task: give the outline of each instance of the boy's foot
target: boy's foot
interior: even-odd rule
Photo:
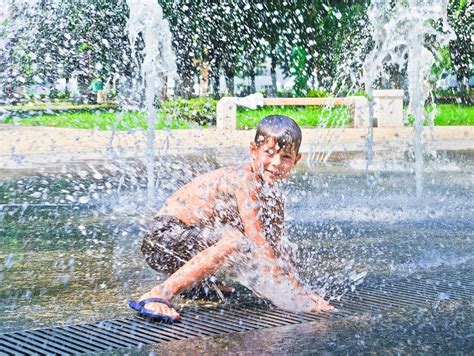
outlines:
[[[155,302],[151,302],[146,304],[146,309],[154,313],[159,314],[165,315],[171,318],[176,319],[180,319],[180,315],[179,314],[174,308],[170,307],[163,303]],[[155,293],[149,292],[144,294],[139,298],[139,302],[146,299],[155,298],[160,298],[170,302],[169,299]]]

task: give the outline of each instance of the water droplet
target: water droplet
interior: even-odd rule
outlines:
[[[87,204],[89,202],[90,198],[87,196],[84,196],[80,197],[78,201],[79,201],[79,203],[83,204]]]
[[[9,254],[7,258],[4,263],[4,265],[7,269],[11,268],[14,262],[14,256],[16,255],[12,254]]]

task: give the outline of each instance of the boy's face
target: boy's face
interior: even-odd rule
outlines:
[[[259,174],[266,183],[271,184],[277,181],[283,180],[287,178],[292,169],[301,158],[301,154],[297,153],[294,148],[290,145],[279,147],[277,140],[271,137],[267,139],[264,143],[258,146],[252,141],[250,149],[252,158],[252,166],[255,172]]]

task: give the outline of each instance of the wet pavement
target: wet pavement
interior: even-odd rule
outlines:
[[[155,210],[146,208],[146,185],[141,164],[117,163],[112,167],[96,162],[90,164],[20,175],[3,172],[0,184],[0,332],[79,323],[134,315],[125,302],[152,286],[161,278],[145,265],[139,252],[140,235]],[[288,225],[291,238],[299,247],[300,269],[305,278],[333,299],[357,289],[364,279],[414,275],[436,268],[455,269],[471,261],[474,255],[474,208],[472,202],[474,157],[470,154],[459,154],[428,161],[425,171],[425,192],[423,201],[416,203],[414,175],[409,160],[377,162],[367,178],[361,161],[354,160],[319,164],[311,162],[301,165],[288,184]],[[316,352],[431,353],[436,351],[470,353],[473,349],[473,296],[450,301],[441,296],[441,303],[435,307],[417,308],[368,317],[354,318],[325,325],[320,322],[168,343],[144,349],[163,353],[185,352],[296,353],[310,354]],[[160,179],[157,206],[176,187],[200,172],[221,164],[210,159],[195,167],[185,159],[179,164],[165,160],[158,165],[163,178],[175,171],[174,179]]]

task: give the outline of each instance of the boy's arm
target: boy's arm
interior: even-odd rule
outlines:
[[[275,251],[264,235],[263,228],[263,224],[259,216],[260,212],[260,207],[258,203],[256,191],[252,189],[248,182],[245,182],[239,186],[236,191],[237,204],[244,230],[244,234],[258,247],[261,252],[263,258],[269,263],[271,275],[275,277],[285,277],[290,281],[294,288],[299,288],[303,286],[297,277],[288,271],[284,271],[281,267],[278,266]]]
[[[278,266],[276,254],[272,247],[265,237],[263,230],[263,225],[259,216],[260,210],[256,192],[247,181],[237,187],[235,192],[237,200],[237,205],[244,229],[244,233],[260,250],[265,260],[269,262],[270,268],[263,272],[268,272],[274,277],[285,277],[291,284],[295,288],[303,295],[309,296],[310,302],[309,310],[314,312],[321,311],[330,311],[334,309],[322,298],[316,294],[307,292],[298,278],[294,274],[289,271],[285,272],[282,268]]]

